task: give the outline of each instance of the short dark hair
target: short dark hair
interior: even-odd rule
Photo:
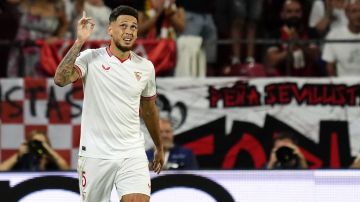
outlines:
[[[299,0],[287,0],[283,1],[282,7],[282,11],[283,9],[284,11],[286,4],[293,3],[298,3],[301,7],[302,10],[303,8],[303,3]]]
[[[110,23],[116,21],[117,17],[121,15],[129,15],[135,17],[137,21],[138,19],[138,11],[134,8],[129,6],[121,5],[123,6],[119,6],[112,10],[112,11],[109,17],[109,21]]]
[[[273,138],[273,142],[277,141],[278,140],[282,140],[287,139],[291,140],[296,146],[298,144],[298,140],[297,139],[293,133],[289,131],[282,131],[280,132],[279,132],[275,134],[274,134]]]

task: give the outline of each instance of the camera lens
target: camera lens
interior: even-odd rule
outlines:
[[[29,152],[33,155],[37,157],[41,157],[45,152],[45,150],[41,142],[36,140],[30,140],[28,144],[29,148]]]
[[[283,146],[284,147],[280,147],[276,152],[276,156],[279,162],[284,164],[291,161],[291,160],[295,159],[294,151],[293,149],[289,147]]]

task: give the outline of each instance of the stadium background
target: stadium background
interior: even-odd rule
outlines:
[[[229,33],[225,31],[228,27],[228,20],[217,22],[220,37],[217,42],[219,49],[218,60],[215,65],[207,69],[208,77],[197,78],[197,74],[204,71],[203,66],[196,66],[195,72],[187,78],[165,78],[176,64],[176,43],[172,40],[139,40],[135,49],[137,53],[154,61],[158,77],[158,102],[161,113],[171,116],[175,122],[176,142],[194,151],[200,164],[200,171],[166,172],[161,176],[174,176],[173,180],[180,180],[175,189],[171,189],[163,195],[154,195],[154,201],[203,201],[224,201],[216,198],[218,184],[237,201],[359,201],[359,171],[348,168],[360,151],[359,102],[359,80],[356,76],[349,78],[333,78],[322,74],[314,78],[277,77],[268,76],[262,60],[265,50],[270,44],[289,43],[276,39],[263,39],[261,33],[280,24],[280,20],[274,16],[279,13],[279,7],[265,10],[265,17],[260,24],[259,38],[255,41],[257,45],[256,58],[258,62],[253,68],[246,65],[233,65],[230,72],[223,71],[229,66],[229,46],[236,41],[229,39]],[[80,118],[82,98],[82,84],[78,82],[64,88],[56,88],[51,78],[5,78],[7,59],[1,59],[1,107],[0,162],[15,153],[29,131],[36,129],[47,131],[53,147],[68,161],[72,169],[76,169],[78,145],[80,134]],[[42,173],[23,173],[1,172],[0,177],[0,195],[4,196],[0,201],[11,201],[17,197],[28,196],[22,201],[76,201],[77,194],[62,192],[63,189],[76,189],[76,172]],[[270,171],[262,170],[269,156],[273,134],[283,130],[292,131],[299,140],[299,146],[304,153],[311,169],[303,171]],[[58,63],[72,44],[72,39],[61,39],[58,43],[48,44],[41,40],[22,42],[14,41],[13,18],[1,18],[6,31],[1,33],[1,58],[7,58],[9,47],[40,47],[39,61],[46,75],[52,75]],[[216,184],[205,184],[205,189],[199,192],[197,187],[186,188],[188,183],[190,187],[197,176],[203,176]],[[312,0],[304,1],[304,21],[308,20]],[[107,41],[94,41],[87,44],[84,48],[93,48],[106,45]],[[172,186],[157,180],[154,175],[154,188],[165,189]],[[38,181],[38,177],[44,177],[44,192],[35,192]],[[319,37],[310,41],[322,44],[329,42]],[[11,11],[1,3],[1,14]],[[182,174],[191,174],[187,179],[181,184]],[[64,176],[71,178],[69,183],[62,184]],[[152,147],[148,136],[146,148]],[[108,5],[115,5],[116,1],[107,1]],[[194,71],[187,66],[182,66],[189,72]],[[275,1],[264,1],[266,5],[270,2],[282,4]],[[239,42],[245,44],[250,42],[246,39]],[[24,70],[20,68],[20,75],[23,76]],[[323,67],[323,61],[318,63],[319,67]],[[305,44],[309,41],[298,41]]]

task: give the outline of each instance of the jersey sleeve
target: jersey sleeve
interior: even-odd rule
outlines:
[[[91,49],[87,49],[87,50],[82,51],[78,57],[76,58],[75,65],[76,70],[78,71],[81,77],[81,78],[85,77],[88,69],[88,64],[92,56],[92,52]]]
[[[142,95],[141,99],[149,99],[147,100],[155,99],[156,97],[156,85],[155,74],[155,70],[153,65],[151,62],[151,67],[152,67],[151,71],[150,76],[146,85],[143,91],[142,92],[141,97]]]

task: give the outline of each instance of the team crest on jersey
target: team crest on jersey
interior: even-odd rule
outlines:
[[[142,76],[142,73],[140,72],[134,72],[135,78],[136,76],[137,81],[141,81],[140,80]]]

